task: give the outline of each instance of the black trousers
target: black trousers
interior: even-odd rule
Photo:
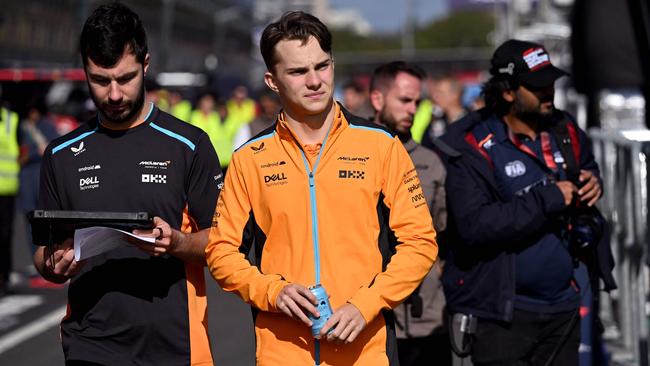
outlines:
[[[441,334],[435,334],[424,337],[401,339],[397,338],[398,350],[398,355],[400,366],[416,366],[427,365],[448,366],[452,366],[451,353],[451,348],[448,332]]]
[[[15,196],[0,196],[0,291],[4,290],[9,281],[9,277],[12,266],[12,250],[13,222],[15,214]]]
[[[552,314],[531,312],[515,309],[512,323],[479,319],[476,332],[476,336],[472,351],[472,361],[475,366],[488,365],[511,365],[521,366],[525,365],[540,366],[545,366],[552,354],[556,354],[552,366],[578,366],[578,350],[580,342],[580,316],[576,310],[572,311]]]

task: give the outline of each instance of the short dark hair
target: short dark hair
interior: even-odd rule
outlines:
[[[100,6],[87,18],[82,30],[80,40],[80,50],[84,66],[87,66],[88,59],[103,67],[109,67],[115,65],[120,59],[126,48],[134,55],[139,63],[143,64],[148,51],[146,35],[143,25],[138,15],[129,8],[118,2],[112,2]]]
[[[263,31],[260,42],[260,50],[268,71],[272,71],[277,61],[274,48],[281,40],[300,40],[302,45],[306,44],[310,36],[313,36],[318,42],[322,50],[331,55],[332,43],[332,37],[330,32],[326,26],[316,17],[310,14],[300,11],[291,11],[285,13],[279,20],[268,25]]]
[[[351,89],[358,93],[363,93],[364,89],[363,84],[362,86],[360,82],[353,80],[349,80],[343,84],[342,89],[344,90]]]
[[[398,73],[403,72],[415,77],[422,81],[426,77],[426,73],[419,67],[415,65],[409,64],[403,61],[393,61],[379,66],[374,70],[370,84],[370,91],[377,90],[386,90],[394,80],[398,74]]]
[[[484,99],[486,108],[499,116],[506,115],[509,111],[512,103],[507,101],[503,98],[503,92],[511,90],[516,91],[519,87],[519,83],[516,79],[493,76],[484,84],[481,93]]]

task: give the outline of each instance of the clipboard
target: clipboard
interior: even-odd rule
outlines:
[[[147,212],[104,212],[82,211],[37,210],[36,210],[28,212],[28,218],[31,225],[32,236],[32,240],[35,245],[51,245],[54,243],[62,241],[73,236],[76,229],[98,226],[109,227],[126,231],[131,231],[135,229],[149,229],[153,228],[153,215]]]

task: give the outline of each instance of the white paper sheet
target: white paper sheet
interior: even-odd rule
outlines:
[[[75,260],[78,261],[92,257],[123,245],[128,245],[124,237],[124,234],[148,243],[154,243],[156,238],[139,236],[122,230],[111,228],[98,226],[74,230],[74,252]]]

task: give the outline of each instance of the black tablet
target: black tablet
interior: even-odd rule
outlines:
[[[28,217],[32,230],[32,241],[37,245],[47,245],[53,242],[59,242],[73,236],[76,229],[95,226],[99,226],[110,227],[127,231],[131,231],[135,229],[151,229],[153,226],[153,215],[147,212],[100,212],[78,211],[35,210],[28,213]]]

